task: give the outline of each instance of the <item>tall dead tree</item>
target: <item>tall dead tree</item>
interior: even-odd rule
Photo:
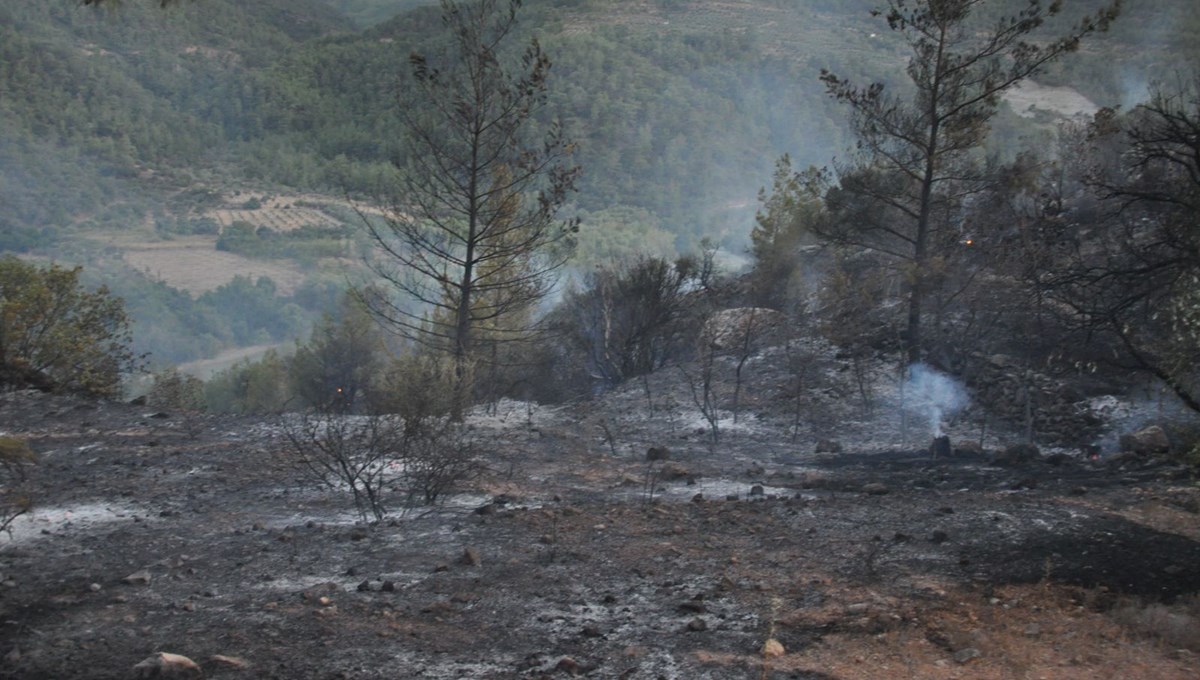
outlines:
[[[485,325],[491,342],[528,341],[533,330],[529,311],[551,291],[556,270],[565,262],[567,238],[577,229],[576,221],[556,218],[572,190],[580,169],[568,163],[573,147],[558,123],[539,120],[546,104],[551,63],[536,40],[529,40],[520,55],[512,55],[520,0],[441,1],[442,17],[449,44],[438,54],[410,54],[411,77],[401,95],[400,114],[407,133],[407,157],[399,170],[402,178],[397,195],[387,201],[384,221],[365,220],[379,255],[371,266],[397,295],[372,297],[371,308],[404,336],[451,357],[455,379],[451,416],[458,421],[471,400],[471,370],[477,330]]]
[[[1062,1],[1025,0],[1020,11],[986,26],[972,14],[989,0],[889,0],[886,9],[874,13],[884,16],[890,29],[902,37],[912,54],[906,72],[912,88],[896,95],[879,82],[861,87],[825,70],[820,76],[831,96],[849,107],[860,154],[856,162],[842,173],[840,186],[828,194],[843,216],[824,231],[825,238],[882,252],[901,264],[907,283],[906,353],[909,364],[922,360],[922,303],[950,249],[962,239],[955,214],[967,197],[987,187],[988,177],[980,167],[978,151],[988,132],[988,122],[996,112],[1002,93],[1077,47],[1084,36],[1107,29],[1120,10],[1119,0],[1080,20],[1066,35],[1044,43],[1035,41],[1036,30],[1062,10]]]

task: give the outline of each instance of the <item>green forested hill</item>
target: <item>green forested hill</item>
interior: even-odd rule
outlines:
[[[118,234],[129,232],[150,241],[194,236],[192,247],[218,248],[216,211],[243,208],[271,193],[292,195],[277,201],[276,217],[290,210],[324,211],[335,224],[354,215],[320,203],[319,197],[365,196],[387,188],[392,179],[390,162],[403,152],[395,111],[405,103],[402,80],[410,51],[431,48],[441,26],[434,0],[190,0],[161,9],[158,2],[130,0],[105,9],[82,6],[75,0],[0,0],[0,250],[38,253],[85,263],[94,257],[146,317],[203,343],[156,339],[149,351],[173,342],[173,359],[239,342],[279,340],[304,321],[294,307],[287,322],[248,331],[200,306],[200,296],[168,291],[135,266],[122,264]],[[701,236],[716,236],[737,249],[750,229],[758,188],[768,184],[775,159],[787,152],[798,165],[824,164],[847,151],[844,111],[826,97],[817,77],[823,67],[858,81],[894,79],[904,68],[904,53],[864,0],[526,0],[522,29],[538,37],[553,61],[551,107],[579,142],[578,162],[586,169],[574,209],[606,233],[581,240],[588,256],[654,243],[657,250],[692,246]],[[1193,0],[1129,0],[1113,34],[1091,44],[1048,74],[1050,82],[1077,87],[1099,104],[1128,104],[1144,94],[1147,82],[1200,59],[1194,35],[1200,28],[1200,5]],[[273,222],[239,225],[254,241],[242,254],[279,257],[316,249],[282,243]],[[306,283],[304,300],[288,297],[295,285],[277,291],[280,306],[294,302],[312,312],[330,298],[327,278]],[[1023,123],[1012,116],[998,119],[996,129],[1015,140]],[[1065,2],[1072,16],[1101,4],[1101,0]]]

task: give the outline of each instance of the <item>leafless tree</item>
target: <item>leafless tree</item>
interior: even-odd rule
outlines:
[[[1093,163],[1089,183],[1110,210],[1077,237],[1055,241],[1056,265],[1038,273],[1038,282],[1054,302],[1068,309],[1067,323],[1094,343],[1110,350],[1110,364],[1158,377],[1191,410],[1200,412],[1200,379],[1194,362],[1200,343],[1200,216],[1200,77],[1157,92],[1123,120],[1110,111],[1099,114],[1091,127]]]
[[[392,416],[349,417],[328,413],[309,412],[295,415],[285,424],[284,433],[290,445],[289,461],[316,481],[335,491],[348,488],[361,519],[365,522],[372,516],[378,522],[387,514],[383,493],[388,484],[399,472],[398,464],[404,447],[402,425]]]

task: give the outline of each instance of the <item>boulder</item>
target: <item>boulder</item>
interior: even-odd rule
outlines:
[[[199,678],[203,677],[203,671],[195,662],[185,656],[165,652],[161,652],[140,662],[133,667],[133,680],[153,680],[157,679],[170,680]]]
[[[1040,458],[1040,451],[1036,445],[1025,443],[1008,445],[1003,451],[997,452],[993,458],[992,463],[999,465],[1017,465],[1036,460]]]
[[[649,462],[660,461],[665,461],[670,459],[670,450],[665,447],[651,447],[647,449],[645,460]]]
[[[704,326],[703,335],[709,345],[719,351],[730,351],[745,348],[752,352],[768,347],[777,342],[780,329],[785,326],[783,315],[774,309],[747,307],[722,310],[713,314]]]
[[[1170,451],[1170,441],[1164,429],[1156,424],[1135,432],[1126,434],[1121,436],[1119,440],[1120,450],[1135,453],[1141,455],[1150,455],[1164,453]]]

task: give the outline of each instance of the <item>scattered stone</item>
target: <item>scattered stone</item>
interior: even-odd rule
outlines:
[[[679,605],[677,609],[680,613],[687,614],[700,614],[707,613],[707,608],[703,601],[691,600]]]
[[[885,495],[890,493],[890,488],[883,483],[875,482],[869,482],[861,486],[861,492],[870,495]]]
[[[763,486],[755,484],[751,488],[749,494],[752,497],[761,497],[765,495],[765,491]]]
[[[368,538],[369,534],[367,527],[354,527],[348,534],[350,540],[356,541]]]
[[[357,592],[368,592],[372,591],[372,582],[368,580],[364,580],[363,582],[359,583],[356,588]]]
[[[1035,623],[1031,623],[1024,628],[1024,635],[1031,637],[1036,637],[1040,636],[1041,632],[1041,628],[1039,624]]]
[[[777,640],[772,638],[767,640],[764,644],[762,650],[762,655],[767,658],[777,658],[783,656],[785,653],[785,647]]]
[[[868,603],[862,602],[850,604],[846,608],[846,613],[850,615],[861,615],[867,613],[870,607]]]
[[[972,647],[968,647],[959,650],[954,653],[953,656],[954,661],[960,664],[966,664],[973,660],[981,657],[982,653],[976,648]]]
[[[143,569],[126,576],[122,581],[127,584],[132,585],[149,585],[152,580],[152,575],[148,570]]]
[[[381,583],[380,588],[381,592],[396,592],[396,584],[392,581],[386,580]]]
[[[203,678],[203,671],[195,662],[185,656],[165,652],[161,652],[153,656],[149,657],[133,666],[133,679],[138,680],[166,680]]]
[[[938,544],[946,542],[949,538],[948,534],[944,531],[940,530],[936,530],[932,532],[929,540],[933,543]]]
[[[706,621],[703,618],[697,617],[691,620],[687,625],[687,630],[691,632],[702,632],[707,630],[708,626]]]
[[[1184,572],[1185,568],[1179,565],[1175,564],[1171,564],[1163,568],[1163,572],[1169,575],[1174,576],[1178,575]]]
[[[692,502],[697,503],[702,503],[705,499],[703,493],[697,493],[691,498]]]
[[[103,587],[98,583],[91,583],[89,586],[89,590],[92,592],[99,592]]]

